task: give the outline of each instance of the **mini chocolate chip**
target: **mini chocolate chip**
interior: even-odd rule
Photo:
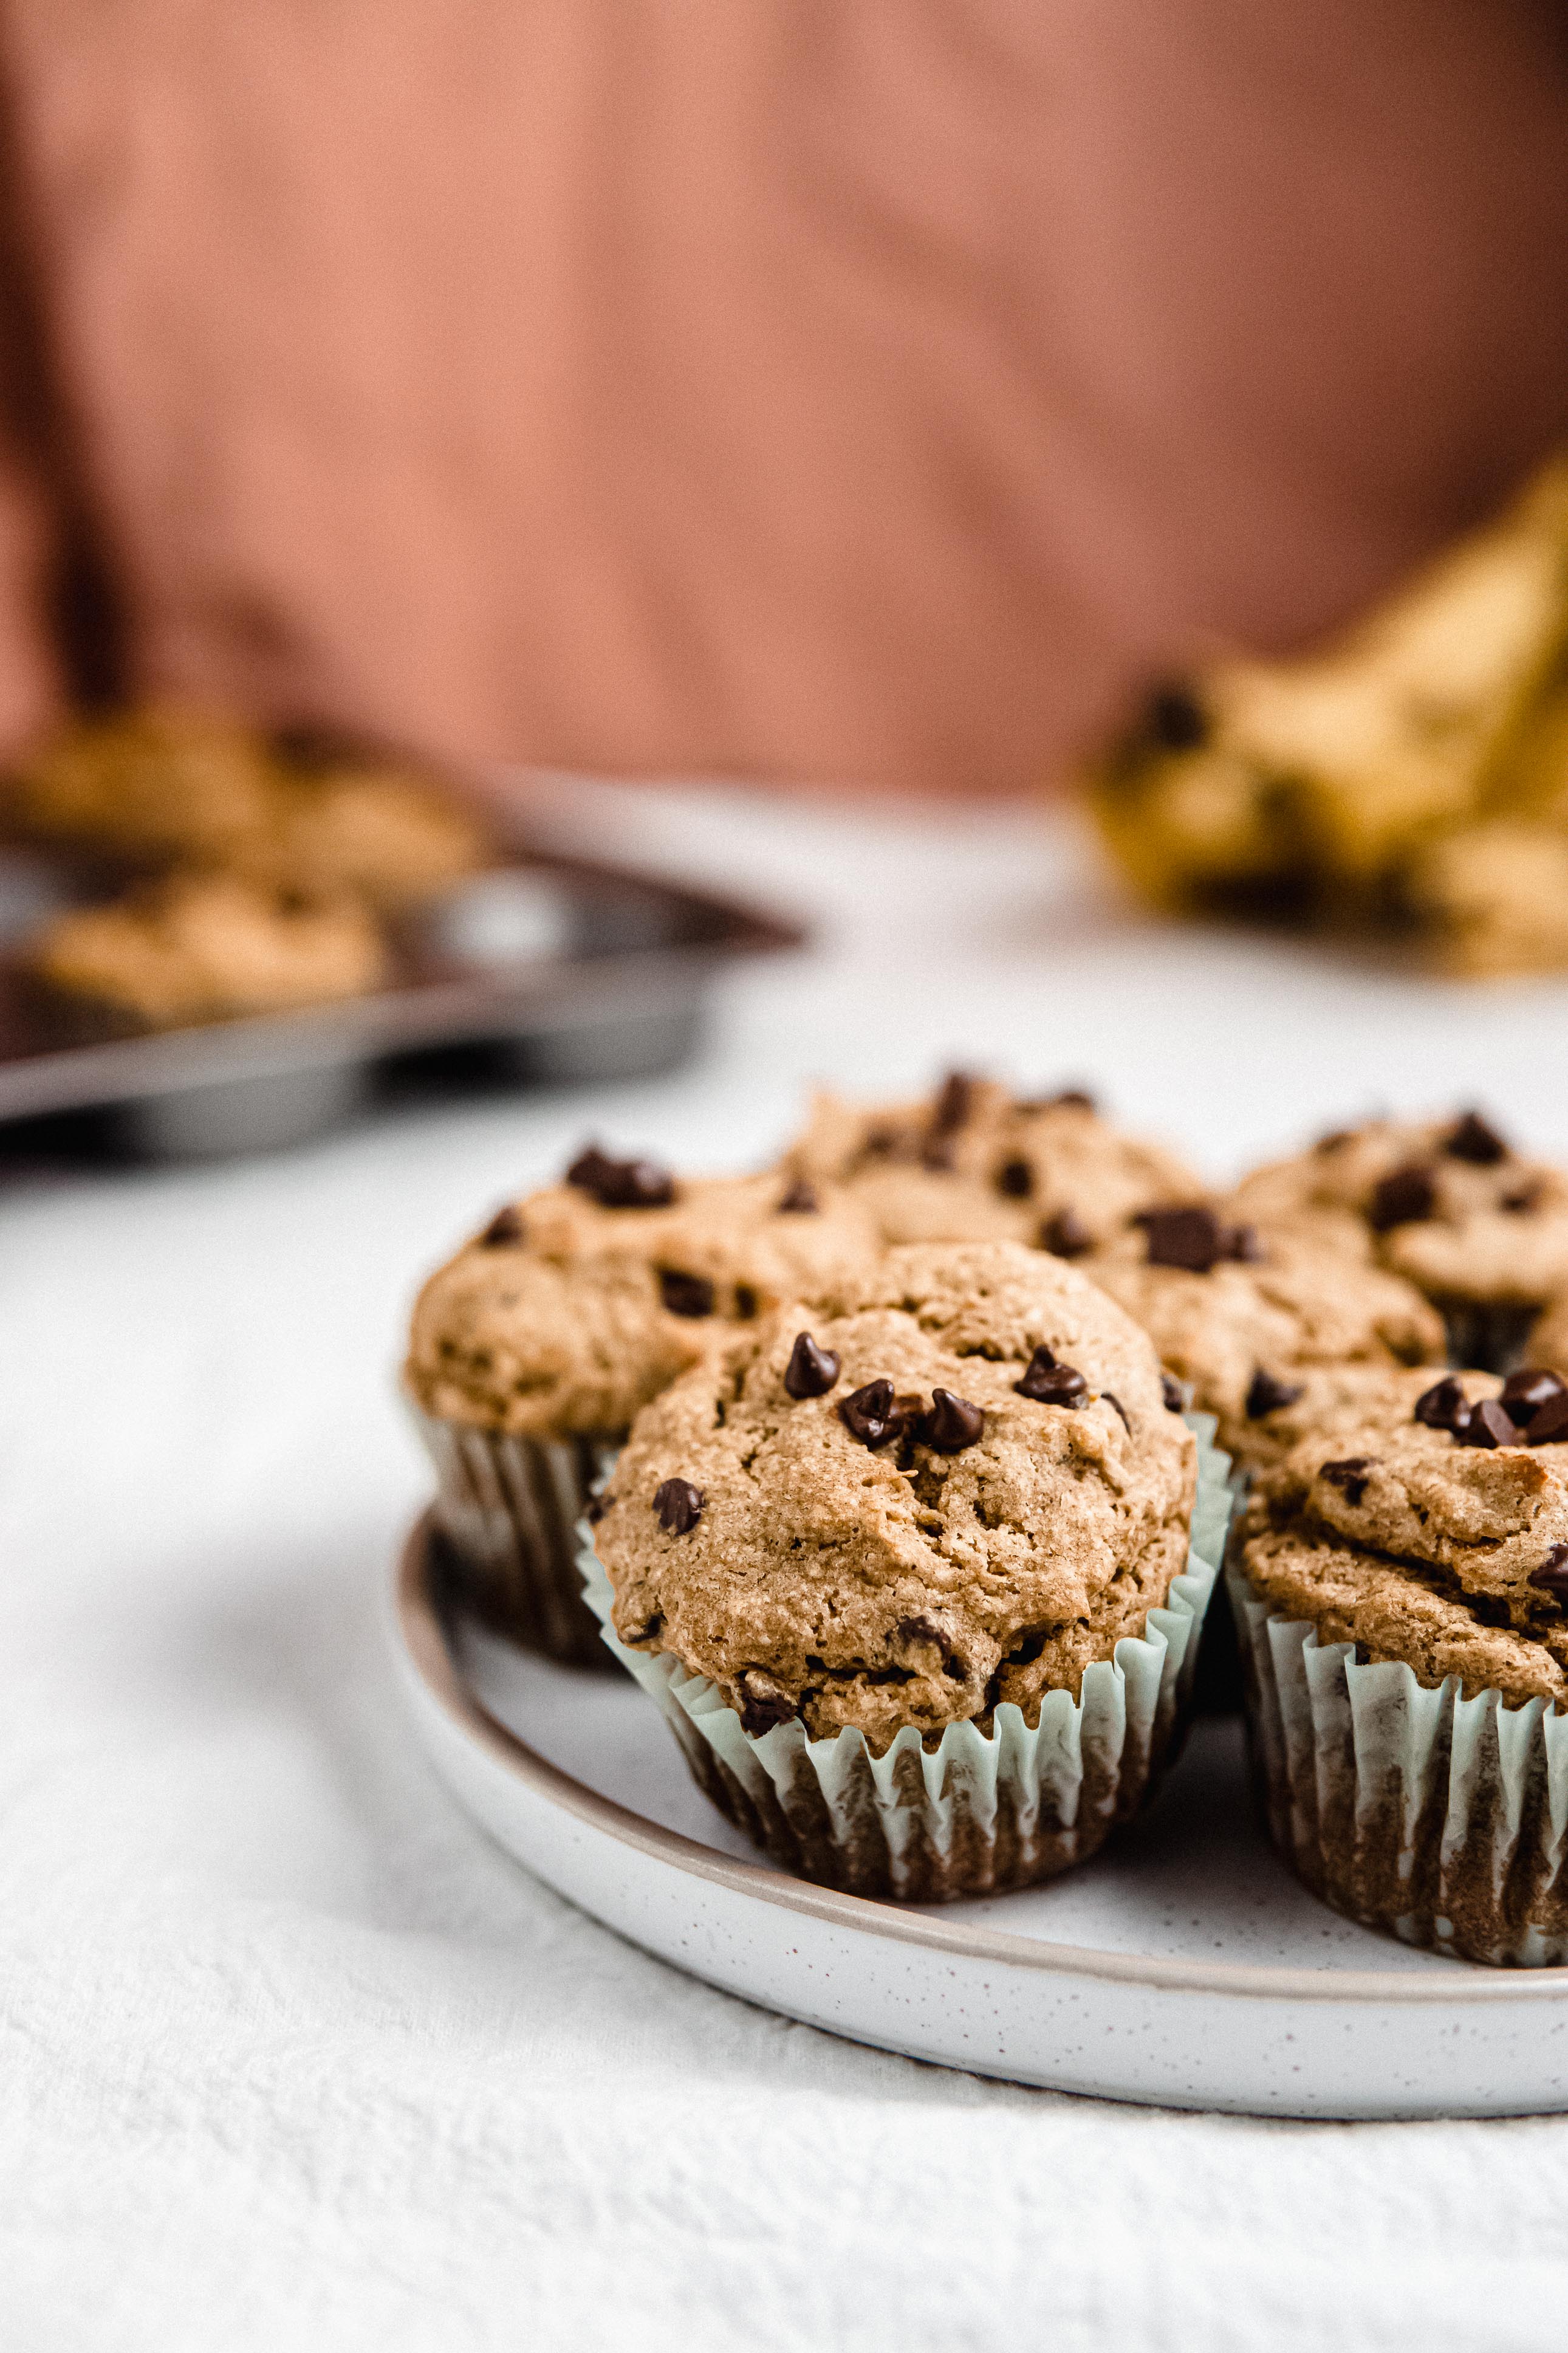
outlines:
[[[1110,1391],[1100,1391],[1102,1400],[1112,1408],[1121,1419],[1129,1435],[1132,1434],[1131,1423],[1125,1409],[1117,1396]]]
[[[973,1074],[955,1069],[947,1074],[935,1098],[932,1112],[932,1127],[938,1134],[947,1133],[963,1126],[971,1116],[977,1082]]]
[[[1560,1544],[1551,1548],[1540,1567],[1530,1575],[1527,1582],[1549,1594],[1561,1607],[1568,1608],[1568,1545]]]
[[[808,1214],[819,1212],[820,1205],[818,1196],[810,1182],[798,1176],[792,1181],[777,1203],[775,1214]]]
[[[1369,1482],[1370,1458],[1357,1457],[1326,1461],[1320,1466],[1319,1477],[1341,1489],[1352,1507],[1360,1504]]]
[[[1034,1169],[1028,1160],[1020,1156],[1005,1160],[996,1171],[995,1181],[997,1190],[1005,1197],[1015,1198],[1027,1198],[1034,1189]]]
[[[1568,1439],[1568,1394],[1560,1394],[1550,1398],[1531,1414],[1525,1435],[1527,1442],[1532,1446],[1549,1443],[1559,1443]]]
[[[759,1304],[757,1293],[751,1285],[744,1283],[736,1283],[734,1294],[734,1306],[736,1318],[748,1322],[755,1317]]]
[[[1342,1150],[1355,1140],[1355,1131],[1342,1129],[1330,1132],[1320,1137],[1313,1147],[1314,1153],[1323,1155],[1332,1155]]]
[[[677,1476],[665,1480],[657,1490],[653,1499],[653,1508],[666,1532],[672,1535],[686,1535],[695,1527],[707,1501],[704,1493],[689,1481]]]
[[[941,1387],[933,1388],[931,1410],[923,1418],[920,1432],[922,1442],[936,1451],[953,1455],[979,1442],[984,1436],[985,1417],[983,1408]]]
[[[1468,1416],[1469,1407],[1460,1382],[1452,1375],[1445,1377],[1421,1394],[1415,1406],[1413,1417],[1416,1421],[1436,1430],[1453,1432]]]
[[[714,1302],[714,1285],[709,1279],[674,1270],[661,1269],[658,1275],[661,1300],[668,1313],[686,1318],[706,1317],[712,1313]]]
[[[842,1398],[837,1409],[839,1419],[856,1440],[872,1451],[885,1444],[902,1425],[902,1418],[896,1409],[892,1382],[885,1377],[878,1377]]]
[[[571,1187],[595,1194],[604,1177],[615,1169],[616,1164],[595,1145],[590,1145],[574,1159],[566,1171],[565,1181]]]
[[[1436,1205],[1436,1188],[1432,1171],[1422,1164],[1409,1163],[1394,1169],[1378,1181],[1373,1190],[1366,1219],[1373,1230],[1382,1233],[1406,1223],[1424,1222],[1431,1218]]]
[[[1151,691],[1145,711],[1144,726],[1148,737],[1160,748],[1174,751],[1199,750],[1209,738],[1209,719],[1191,686],[1182,681],[1163,681]]]
[[[793,1720],[797,1712],[783,1687],[759,1669],[744,1669],[737,1679],[741,1702],[740,1714],[743,1730],[752,1737],[760,1737],[777,1725]]]
[[[1499,1401],[1488,1399],[1470,1407],[1463,1423],[1455,1429],[1455,1441],[1460,1445],[1489,1449],[1521,1443],[1522,1435],[1505,1408]]]
[[[1549,1368],[1526,1366],[1516,1369],[1505,1380],[1500,1399],[1521,1426],[1527,1424],[1534,1412],[1552,1398],[1563,1395],[1568,1387],[1561,1376]]]
[[[1539,1208],[1545,1188],[1540,1180],[1533,1180],[1522,1187],[1503,1196],[1500,1202],[1500,1208],[1506,1213],[1518,1215],[1530,1213]]]
[[[1048,1347],[1043,1345],[1036,1348],[1023,1377],[1014,1387],[1016,1393],[1034,1401],[1075,1408],[1085,1403],[1089,1387],[1083,1374],[1072,1366],[1059,1364]]]
[[[649,1159],[634,1159],[614,1164],[596,1187],[596,1199],[605,1208],[639,1208],[667,1206],[676,1198],[676,1186],[669,1171]]]
[[[1510,1146],[1479,1113],[1472,1110],[1465,1113],[1444,1139],[1444,1150],[1451,1156],[1479,1166],[1493,1166],[1509,1156]]]
[[[1148,1263],[1206,1273],[1226,1254],[1224,1229],[1213,1210],[1204,1206],[1176,1206],[1148,1208],[1133,1220],[1146,1229]]]
[[[867,1130],[862,1145],[863,1155],[872,1157],[890,1156],[897,1151],[900,1142],[899,1130],[888,1124],[874,1124]]]
[[[1265,1418],[1298,1401],[1304,1393],[1304,1384],[1286,1382],[1259,1366],[1254,1372],[1245,1399],[1245,1411],[1248,1419],[1254,1420]]]
[[[1183,1415],[1189,1409],[1192,1392],[1189,1386],[1181,1382],[1167,1371],[1162,1371],[1162,1396],[1165,1410]]]
[[[842,1365],[838,1353],[822,1349],[808,1332],[803,1331],[796,1336],[783,1379],[786,1393],[797,1401],[824,1395],[837,1383]]]
[[[526,1230],[523,1219],[515,1207],[508,1206],[497,1212],[479,1238],[483,1247],[499,1247],[521,1243],[525,1240]]]
[[[1040,1246],[1049,1253],[1065,1260],[1070,1260],[1083,1255],[1092,1249],[1094,1238],[1074,1210],[1068,1207],[1055,1214],[1043,1224],[1040,1233]]]

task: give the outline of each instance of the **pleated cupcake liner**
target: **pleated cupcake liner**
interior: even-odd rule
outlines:
[[[1258,1597],[1239,1567],[1231,1565],[1226,1578],[1241,1642],[1250,1752],[1256,1783],[1274,1845],[1307,1887],[1339,1912],[1408,1943],[1491,1965],[1534,1967],[1568,1962],[1568,1718],[1542,1699],[1510,1706],[1495,1688],[1465,1698],[1458,1677],[1429,1688],[1404,1662],[1358,1661],[1353,1642],[1323,1643],[1312,1624],[1292,1619]]]
[[[608,1668],[598,1620],[584,1603],[576,1528],[596,1486],[619,1450],[616,1439],[585,1437],[547,1440],[468,1427],[433,1417],[409,1398],[415,1423],[435,1467],[437,1485],[433,1511],[446,1545],[450,1578],[461,1600],[496,1631],[562,1662],[598,1669]]]
[[[1188,1560],[1163,1605],[1148,1611],[1142,1634],[1118,1641],[1113,1658],[1086,1667],[1078,1700],[1066,1689],[1047,1693],[1034,1727],[1014,1702],[997,1706],[989,1735],[971,1722],[949,1725],[931,1750],[915,1726],[904,1726],[879,1757],[858,1728],[814,1741],[798,1718],[752,1736],[710,1679],[689,1672],[676,1658],[622,1646],[610,1622],[614,1596],[586,1522],[580,1532],[583,1588],[610,1651],[660,1707],[699,1784],[722,1812],[783,1866],[804,1877],[856,1894],[927,1903],[1044,1882],[1094,1853],[1114,1827],[1142,1808],[1176,1749],[1189,1705],[1204,1617],[1218,1575],[1234,1502],[1228,1458],[1212,1446],[1213,1417],[1188,1415],[1199,1441],[1199,1474]]]

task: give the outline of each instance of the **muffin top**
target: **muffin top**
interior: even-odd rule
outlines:
[[[1090,1096],[1077,1088],[1039,1099],[1019,1099],[995,1082],[955,1071],[928,1099],[875,1107],[849,1103],[827,1092],[816,1095],[805,1131],[783,1156],[790,1168],[851,1187],[875,1214],[886,1240],[893,1243],[1007,1240],[1033,1245],[1071,1260],[1119,1231],[1131,1213],[1155,1199],[1198,1198],[1203,1185],[1176,1157],[1158,1145],[1127,1135],[1100,1114]]]
[[[356,892],[382,908],[415,904],[479,871],[488,856],[484,835],[476,819],[419,777],[391,767],[328,761],[312,766],[279,767],[264,824],[229,851],[247,871],[289,887]]]
[[[1354,1641],[1374,1660],[1403,1660],[1430,1687],[1457,1673],[1468,1694],[1496,1686],[1513,1703],[1538,1696],[1568,1703],[1568,1381],[1552,1371],[1528,1367],[1502,1381],[1488,1374],[1447,1375],[1425,1386],[1408,1370],[1369,1380],[1359,1398],[1342,1397],[1258,1482],[1247,1522],[1242,1565],[1258,1594],[1290,1615],[1314,1622],[1323,1641]]]
[[[26,954],[29,967],[50,987],[129,1022],[154,1028],[298,1008],[367,993],[387,977],[387,954],[375,923],[353,902],[305,900],[217,874],[173,878],[111,903],[73,908],[58,916],[30,943]]]
[[[414,1314],[405,1379],[416,1400],[437,1418],[538,1438],[614,1435],[731,1324],[749,1321],[773,1303],[853,1280],[879,1252],[879,1240],[864,1208],[842,1193],[774,1175],[678,1180],[650,1160],[615,1161],[592,1147],[575,1161],[568,1180],[509,1206],[424,1285]]]
[[[258,736],[236,723],[176,707],[153,707],[73,725],[36,747],[16,764],[9,778],[5,805],[11,818],[28,830],[51,838],[85,840],[131,854],[216,856],[267,821],[271,783],[265,749]]]
[[[1489,1121],[1471,1111],[1448,1119],[1409,1122],[1381,1120],[1324,1136],[1310,1151],[1259,1169],[1244,1180],[1232,1198],[1234,1212],[1264,1229],[1308,1231],[1352,1258],[1373,1259],[1405,1276],[1435,1301],[1539,1304],[1568,1284],[1568,1176],[1549,1163],[1519,1155]]]
[[[1142,1626],[1187,1561],[1196,1444],[1179,1415],[1167,1409],[1154,1350],[1125,1314],[1075,1270],[1014,1243],[898,1247],[864,1278],[809,1308],[792,1303],[732,1340],[639,1415],[604,1500],[596,1546],[616,1593],[615,1627],[622,1641],[664,1652],[714,1681],[752,1734],[797,1715],[818,1738],[858,1725],[879,1754],[906,1724],[930,1737],[1013,1700],[1036,1722],[1043,1692],[1079,1686],[1083,1668]]]
[[[1445,1358],[1442,1320],[1415,1288],[1395,1275],[1352,1261],[1312,1240],[1282,1231],[1266,1240],[1210,1208],[1176,1207],[1145,1212],[1142,1225],[1084,1261],[1085,1271],[1117,1300],[1151,1336],[1167,1371],[1190,1388],[1194,1405],[1218,1417],[1221,1443],[1245,1462],[1258,1459],[1252,1441],[1273,1411],[1299,1393],[1304,1369],[1351,1364],[1433,1364]]]

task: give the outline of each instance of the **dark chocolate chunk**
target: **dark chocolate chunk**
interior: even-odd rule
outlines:
[[[997,1169],[994,1181],[998,1191],[1005,1197],[1014,1198],[1027,1198],[1034,1189],[1034,1171],[1030,1161],[1020,1156],[1015,1156],[1004,1162]]]
[[[712,1313],[714,1302],[714,1285],[709,1279],[675,1270],[660,1269],[658,1278],[662,1303],[670,1314],[686,1318],[706,1317]]]
[[[932,1112],[932,1127],[937,1134],[948,1133],[965,1125],[972,1113],[976,1084],[973,1075],[955,1069],[947,1074],[935,1098]]]
[[[515,1207],[506,1206],[497,1212],[479,1238],[483,1247],[500,1247],[521,1243],[525,1240],[526,1230],[523,1219]]]
[[[734,1306],[736,1318],[748,1322],[755,1317],[758,1308],[758,1294],[752,1285],[738,1282],[734,1291]]]
[[[1568,1394],[1559,1394],[1542,1404],[1531,1414],[1525,1435],[1527,1442],[1533,1445],[1568,1441]]]
[[[1540,1567],[1530,1575],[1528,1583],[1546,1592],[1563,1608],[1568,1608],[1568,1545],[1560,1545],[1551,1547]]]
[[[1489,1449],[1522,1443],[1522,1435],[1505,1408],[1498,1401],[1489,1399],[1471,1406],[1463,1422],[1454,1430],[1456,1443],[1467,1446]]]
[[[872,1451],[885,1444],[903,1425],[903,1416],[897,1409],[891,1380],[879,1377],[842,1398],[837,1409],[839,1419],[854,1438]]]
[[[1093,1236],[1069,1206],[1056,1214],[1043,1223],[1040,1234],[1040,1246],[1048,1252],[1065,1260],[1070,1260],[1086,1254],[1093,1246]]]
[[[1359,1505],[1368,1486],[1371,1465],[1369,1458],[1358,1457],[1325,1461],[1320,1468],[1319,1477],[1340,1488],[1352,1506]]]
[[[796,1336],[784,1377],[784,1385],[787,1394],[796,1401],[825,1395],[838,1379],[842,1361],[837,1353],[821,1348],[809,1333],[803,1331]]]
[[[1103,1401],[1110,1406],[1121,1420],[1130,1437],[1132,1433],[1131,1423],[1125,1409],[1117,1396],[1109,1390],[1100,1393]]]
[[[1143,725],[1150,740],[1163,750],[1185,751],[1200,749],[1209,738],[1209,720],[1193,688],[1183,681],[1167,681],[1156,686],[1149,696]]]
[[[1451,1156],[1479,1166],[1493,1166],[1509,1156],[1510,1146],[1479,1113],[1472,1110],[1464,1113],[1444,1139],[1444,1150]]]
[[[741,1704],[739,1711],[743,1730],[752,1737],[760,1737],[773,1728],[794,1718],[797,1711],[782,1686],[760,1669],[744,1669],[737,1679]]]
[[[1412,1163],[1400,1166],[1383,1177],[1373,1187],[1366,1218],[1373,1230],[1382,1233],[1406,1223],[1422,1222],[1431,1218],[1436,1203],[1436,1190],[1432,1170],[1421,1164]]]
[[[657,1490],[653,1499],[653,1507],[665,1531],[673,1536],[689,1533],[695,1527],[704,1507],[706,1499],[704,1493],[685,1478],[673,1477],[664,1481]]]
[[[1089,1393],[1089,1384],[1081,1372],[1069,1366],[1059,1364],[1047,1345],[1037,1346],[1023,1377],[1014,1387],[1016,1393],[1031,1400],[1065,1407],[1077,1407],[1084,1404]]]
[[[923,1417],[920,1430],[921,1439],[928,1446],[942,1453],[954,1454],[978,1443],[984,1434],[984,1413],[982,1408],[941,1387],[933,1388],[931,1410]]]
[[[802,1177],[793,1179],[776,1204],[776,1214],[808,1214],[819,1212],[820,1205],[818,1196],[809,1181]]]
[[[1468,1415],[1469,1407],[1460,1382],[1454,1376],[1447,1376],[1425,1391],[1416,1400],[1413,1418],[1418,1422],[1433,1429],[1453,1432]]]
[[[1531,1213],[1539,1207],[1544,1191],[1543,1184],[1537,1178],[1501,1197],[1499,1206],[1503,1212],[1515,1215]]]
[[[1283,1381],[1262,1366],[1255,1368],[1246,1397],[1245,1409],[1247,1419],[1254,1420],[1265,1418],[1299,1400],[1304,1392],[1304,1384]]]
[[[1161,1376],[1163,1402],[1166,1410],[1177,1414],[1184,1414],[1189,1409],[1192,1392],[1189,1386],[1181,1382],[1167,1371],[1163,1371]]]
[[[1516,1369],[1505,1380],[1500,1395],[1501,1401],[1517,1422],[1525,1427],[1536,1411],[1552,1398],[1563,1396],[1568,1388],[1562,1376],[1548,1368],[1525,1366]]]

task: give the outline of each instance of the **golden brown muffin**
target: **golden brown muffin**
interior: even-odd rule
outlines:
[[[110,903],[74,908],[55,918],[25,953],[31,969],[57,996],[116,1020],[157,1029],[295,1009],[360,996],[376,988],[388,975],[386,952],[374,922],[354,902],[307,901],[252,886],[231,875],[178,876]]]
[[[1074,1259],[1123,1228],[1131,1216],[1152,1201],[1201,1198],[1202,1183],[1175,1155],[1156,1145],[1125,1134],[1100,1113],[1090,1097],[1077,1088],[1038,1099],[1020,1099],[995,1082],[953,1071],[928,1100],[879,1106],[850,1103],[826,1091],[816,1097],[806,1129],[783,1155],[785,1167],[847,1186],[868,1206],[888,1242],[1014,1240]]]
[[[665,1653],[714,1682],[750,1731],[797,1715],[814,1738],[858,1726],[879,1754],[905,1725],[930,1737],[1012,1700],[1033,1723],[1047,1691],[1079,1691],[1085,1668],[1141,1628],[1186,1563],[1196,1461],[1194,1437],[1164,1401],[1158,1359],[1132,1321],[1076,1271],[1043,1254],[1007,1244],[897,1248],[869,1278],[809,1305],[795,1303],[731,1339],[641,1414],[616,1468],[596,1535],[621,1641]]]

